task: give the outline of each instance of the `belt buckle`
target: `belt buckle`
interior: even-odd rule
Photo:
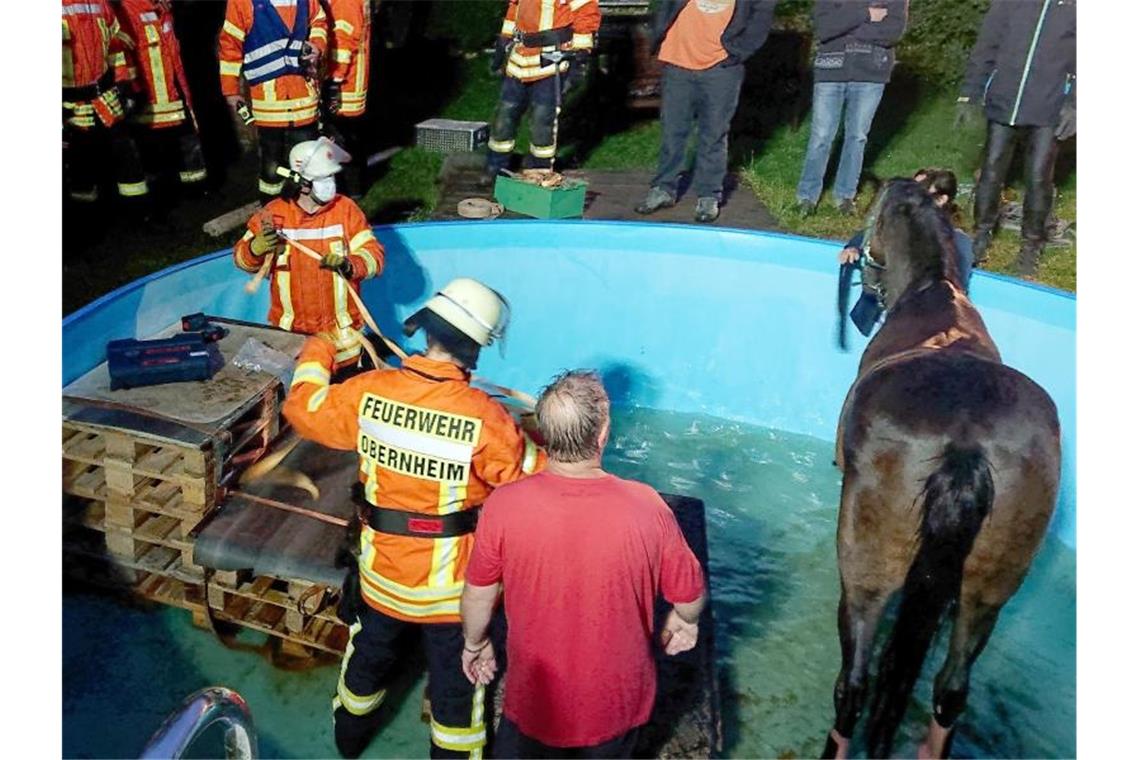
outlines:
[[[428,535],[441,535],[443,532],[443,520],[430,518],[407,518],[407,529],[413,533]]]

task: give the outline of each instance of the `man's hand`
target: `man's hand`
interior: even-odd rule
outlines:
[[[868,10],[870,21],[873,23],[878,23],[884,20],[888,14],[888,9],[884,7],[880,7],[870,6]]]
[[[499,35],[496,40],[494,52],[491,59],[490,66],[490,73],[493,75],[500,75],[503,71],[507,58],[507,49],[510,38],[505,36]]]
[[[664,624],[661,639],[667,655],[675,655],[692,649],[697,642],[699,630],[697,622],[691,623],[684,620],[675,608],[669,614]]]
[[[841,264],[853,264],[858,261],[860,254],[860,250],[853,247],[845,247],[839,252],[838,261]]]
[[[262,224],[261,229],[250,242],[250,248],[252,252],[256,257],[261,258],[268,254],[278,254],[283,246],[283,242],[278,235],[274,227],[266,224]]]
[[[1055,131],[1055,137],[1061,141],[1069,139],[1075,135],[1077,130],[1076,117],[1076,106],[1069,102],[1065,102],[1062,106],[1058,124]]]
[[[340,82],[330,81],[325,85],[323,98],[326,110],[332,114],[339,114],[342,108],[342,86]]]
[[[486,686],[492,681],[497,670],[497,665],[494,653],[494,648],[489,638],[484,641],[473,645],[465,641],[461,661],[463,672],[471,684]]]
[[[321,55],[320,50],[306,41],[302,46],[300,61],[306,75],[310,78],[317,79]]]
[[[328,253],[323,256],[320,262],[320,268],[336,271],[346,279],[351,279],[354,273],[354,270],[351,261],[345,256],[334,253]]]

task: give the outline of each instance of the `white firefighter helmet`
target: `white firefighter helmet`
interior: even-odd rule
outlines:
[[[456,278],[425,303],[424,308],[431,311],[480,345],[486,347],[496,340],[503,340],[510,318],[509,304],[499,293],[474,279],[466,278]]]
[[[304,141],[297,144],[289,151],[289,168],[306,180],[313,181],[331,176],[342,170],[342,164],[351,161],[351,156],[333,141],[323,136],[315,140]]]

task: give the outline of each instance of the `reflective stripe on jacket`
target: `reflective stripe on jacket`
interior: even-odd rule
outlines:
[[[65,121],[69,126],[84,130],[94,128],[97,120],[109,127],[122,119],[124,114],[114,83],[128,81],[130,77],[126,57],[129,41],[106,0],[64,0],[62,6],[62,67],[63,107],[66,114]],[[90,89],[89,94],[82,97],[70,96],[67,90]]]
[[[163,8],[153,0],[120,0],[117,6],[119,21],[131,44],[128,67],[137,88],[146,96],[146,100],[131,117],[133,121],[155,128],[171,127],[182,123],[191,109],[190,95],[181,58],[179,43],[174,31],[172,12]]]
[[[358,329],[363,326],[362,316],[348,293],[349,286],[358,293],[360,280],[379,275],[384,265],[384,252],[361,209],[348,197],[338,195],[316,214],[309,214],[295,202],[279,198],[272,201],[250,218],[246,232],[234,247],[235,264],[244,271],[257,272],[264,261],[252,254],[250,243],[260,231],[262,215],[272,216],[274,224],[284,237],[295,239],[319,254],[336,253],[347,256],[354,268],[351,284],[332,270],[320,268],[319,262],[288,245],[273,261],[269,273],[271,300],[268,321],[284,329],[307,334],[350,327]]]
[[[532,443],[503,407],[481,390],[470,387],[468,374],[458,366],[417,355],[408,358],[400,370],[377,370],[360,374],[341,384],[329,385],[334,349],[326,340],[309,339],[302,350],[283,412],[298,434],[334,449],[358,451],[365,497],[371,504],[432,516],[479,507],[494,488],[519,479],[545,466],[545,454]],[[390,616],[411,622],[459,622],[459,599],[475,534],[444,538],[385,535],[364,526],[361,537],[360,576],[362,596],[369,605]]]
[[[569,27],[571,31],[571,48],[575,50],[592,50],[594,43],[594,36],[600,27],[601,13],[596,0],[510,0],[501,31],[502,36],[512,37],[518,34],[531,34]],[[553,65],[542,66],[541,53],[555,51],[559,46],[527,47],[520,42],[514,45],[506,64],[506,74],[523,81],[534,81],[552,76],[555,72]]]
[[[302,126],[316,122],[319,98],[317,90],[310,81],[300,74],[285,73],[272,79],[250,85],[250,107],[257,127],[279,127]],[[246,39],[253,34],[255,19],[253,0],[228,0],[225,20],[219,35],[219,68],[223,96],[241,95],[239,75],[251,80],[251,71],[246,70]],[[270,0],[271,10],[276,12],[286,27],[292,28],[297,14],[297,2],[305,2],[309,17],[308,41],[323,55],[327,41],[326,17],[317,0]]]
[[[333,32],[331,78],[342,85],[340,117],[350,117],[362,115],[365,111],[369,79],[370,33],[371,15],[370,0],[331,0],[330,7]]]

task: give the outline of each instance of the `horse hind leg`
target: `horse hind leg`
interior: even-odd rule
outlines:
[[[998,618],[999,607],[973,602],[958,605],[946,660],[934,683],[933,714],[926,738],[918,751],[918,758],[949,758],[955,723],[966,708],[971,668],[988,641]]]

